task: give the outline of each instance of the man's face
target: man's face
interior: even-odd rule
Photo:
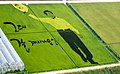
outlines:
[[[52,12],[47,12],[47,16],[50,18],[54,19],[55,18],[54,14],[50,13]]]

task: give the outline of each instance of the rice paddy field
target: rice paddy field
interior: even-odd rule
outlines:
[[[80,55],[79,55],[72,50],[68,44],[59,34],[56,29],[48,23],[42,22],[42,20],[41,19],[43,18],[49,18],[42,12],[45,10],[50,10],[56,17],[61,18],[68,22],[70,24],[76,29],[80,32],[80,34],[76,34],[81,40],[88,49],[93,56],[93,60],[101,65],[106,64],[114,63],[118,62],[116,60],[107,50],[97,38],[93,36],[93,35],[81,22],[68,7],[63,4],[32,4],[26,5],[28,8],[29,9],[27,13],[24,13],[20,11],[14,7],[10,4],[1,4],[0,7],[0,26],[13,46],[23,61],[25,65],[25,69],[29,72],[31,73],[34,72],[41,72],[57,70],[69,69],[74,68],[78,68],[82,67],[98,65],[98,64],[91,64],[89,61],[85,62],[81,59]],[[27,15],[30,14],[36,16],[37,18],[41,18],[39,21],[34,19]],[[63,22],[58,22],[60,21],[56,22],[59,23],[63,24]],[[85,55],[81,50],[80,48],[78,49]],[[110,41],[114,41],[112,40],[107,40]],[[119,40],[118,36],[117,39]]]
[[[118,2],[114,2],[112,3],[86,3],[76,4],[72,4],[72,5],[74,8],[84,19],[91,27],[103,40],[104,41],[105,41],[108,46],[120,57],[120,50],[119,52],[120,46],[120,21],[119,23],[120,17],[119,19],[120,13],[119,15],[120,9],[120,3]]]

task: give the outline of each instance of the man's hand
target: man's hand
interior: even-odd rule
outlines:
[[[28,7],[22,4],[12,4],[15,8],[23,12],[23,13],[27,13],[28,11]]]

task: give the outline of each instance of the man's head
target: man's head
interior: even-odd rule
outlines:
[[[46,10],[45,9],[44,14],[53,19],[55,19],[56,16],[53,14],[54,13],[48,10]]]

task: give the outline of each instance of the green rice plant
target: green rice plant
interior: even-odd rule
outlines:
[[[18,10],[11,5],[7,4],[9,5],[0,5],[0,18],[0,26],[15,49],[23,61],[25,65],[26,70],[31,73],[32,72],[39,72],[48,71],[59,70],[76,68],[90,66],[98,65],[96,64],[91,64],[89,61],[85,62],[81,59],[80,55],[79,55],[72,50],[68,44],[59,34],[56,29],[49,24],[34,19],[28,16],[29,13],[39,18],[47,18],[47,16],[42,12],[45,10],[49,10],[53,12],[55,16],[56,16],[63,19],[69,23],[76,29],[81,33],[76,35],[81,39],[81,40],[84,44],[89,50],[93,56],[93,60],[99,63],[100,65],[105,64],[113,63],[117,62],[106,49],[97,38],[93,36],[93,35],[80,21],[71,11],[68,7],[62,4],[31,4],[26,6],[29,8],[29,12],[28,13],[24,13]],[[78,49],[84,54],[82,55],[86,55],[80,50],[82,49]],[[58,22],[59,24],[62,22]],[[15,32],[15,28],[16,26],[16,30]],[[14,27],[13,25],[14,23]]]
[[[119,52],[120,45],[119,47],[120,41],[120,28],[119,30],[120,24],[119,26],[120,22],[119,23],[120,18],[118,17],[120,14],[119,15],[120,8],[119,10],[120,4],[119,2],[114,2],[112,3],[85,3],[71,4],[72,6],[80,15],[89,25],[100,37],[106,44],[106,45],[110,46],[113,51],[120,57],[119,55],[120,51]]]

